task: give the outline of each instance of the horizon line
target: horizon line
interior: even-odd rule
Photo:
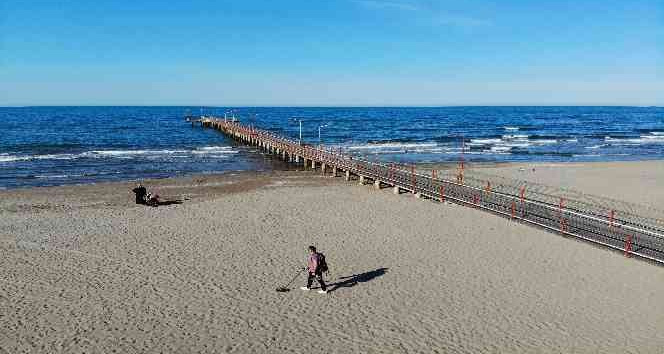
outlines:
[[[461,104],[439,105],[241,105],[212,105],[206,104],[202,105],[182,104],[170,104],[154,105],[152,104],[138,105],[129,104],[129,105],[120,104],[116,105],[94,104],[48,104],[42,105],[39,104],[35,105],[0,105],[0,108],[29,108],[62,107],[198,107],[202,108],[211,107],[230,108],[234,107],[239,108],[441,108],[464,107],[626,107],[649,108],[664,108],[664,106],[645,104]]]

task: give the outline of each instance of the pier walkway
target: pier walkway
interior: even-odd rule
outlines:
[[[288,162],[319,170],[321,174],[328,174],[335,177],[343,176],[347,181],[358,180],[360,184],[372,184],[374,188],[391,188],[395,194],[410,193],[420,198],[426,198],[441,202],[449,202],[480,209],[517,221],[528,223],[561,234],[578,238],[618,250],[628,256],[635,255],[664,265],[664,226],[656,219],[648,222],[629,213],[622,213],[618,210],[606,210],[602,213],[601,208],[577,208],[578,203],[561,198],[557,204],[529,198],[527,188],[521,188],[518,194],[510,194],[492,189],[490,185],[484,188],[463,183],[463,173],[454,180],[439,178],[433,170],[431,175],[418,173],[414,167],[406,168],[402,165],[369,161],[326,149],[303,145],[293,140],[269,132],[244,125],[237,121],[212,117],[187,118],[187,122],[198,123],[203,127],[215,129],[244,144],[255,146]]]

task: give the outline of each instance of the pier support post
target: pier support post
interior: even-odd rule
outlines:
[[[334,165],[332,171],[333,177],[337,177],[337,167],[335,166]]]
[[[381,184],[380,180],[376,179],[374,182],[373,187],[374,185],[374,189],[378,189],[379,191]]]
[[[393,189],[393,194],[398,195],[400,194],[400,188],[398,186],[394,186]]]
[[[325,163],[322,163],[321,166],[321,173],[323,176],[326,172],[326,167],[327,167]]]
[[[314,169],[316,168],[316,161],[312,159],[311,162],[311,168]]]
[[[299,163],[300,161],[300,157],[301,156],[297,155],[295,157],[295,163]]]
[[[287,155],[285,151],[282,151],[282,157],[284,161],[287,161]]]
[[[360,185],[364,185],[365,183],[365,177],[361,175],[360,175],[359,179],[359,183]]]
[[[345,179],[346,181],[350,181],[350,171],[346,170],[345,173]]]

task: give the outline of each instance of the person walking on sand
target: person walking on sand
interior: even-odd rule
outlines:
[[[309,251],[310,253],[307,259],[308,278],[306,287],[301,287],[300,290],[310,291],[312,283],[315,277],[320,285],[320,289],[317,293],[323,294],[327,294],[327,289],[323,279],[323,270],[321,266],[324,261],[322,262],[324,256],[317,252],[315,246],[309,246]]]

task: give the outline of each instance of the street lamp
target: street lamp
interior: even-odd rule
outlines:
[[[228,115],[231,114],[232,114],[232,120],[234,123],[235,119],[235,114],[234,110],[230,109],[232,110],[226,110],[228,111],[224,112],[224,121],[226,122],[228,119]]]
[[[226,122],[228,118],[228,114],[232,114],[231,115],[232,122],[235,122],[236,118],[235,117],[235,110],[232,109],[227,111],[224,114],[224,118],[225,122]]]
[[[319,125],[318,128],[318,135],[319,139],[318,139],[319,144],[318,144],[320,148],[321,144],[321,128],[327,127],[328,125],[329,124],[325,124],[323,125]]]
[[[298,121],[299,123],[299,137],[298,144],[301,145],[302,143],[302,119],[296,118],[292,118],[289,120],[294,121]]]

